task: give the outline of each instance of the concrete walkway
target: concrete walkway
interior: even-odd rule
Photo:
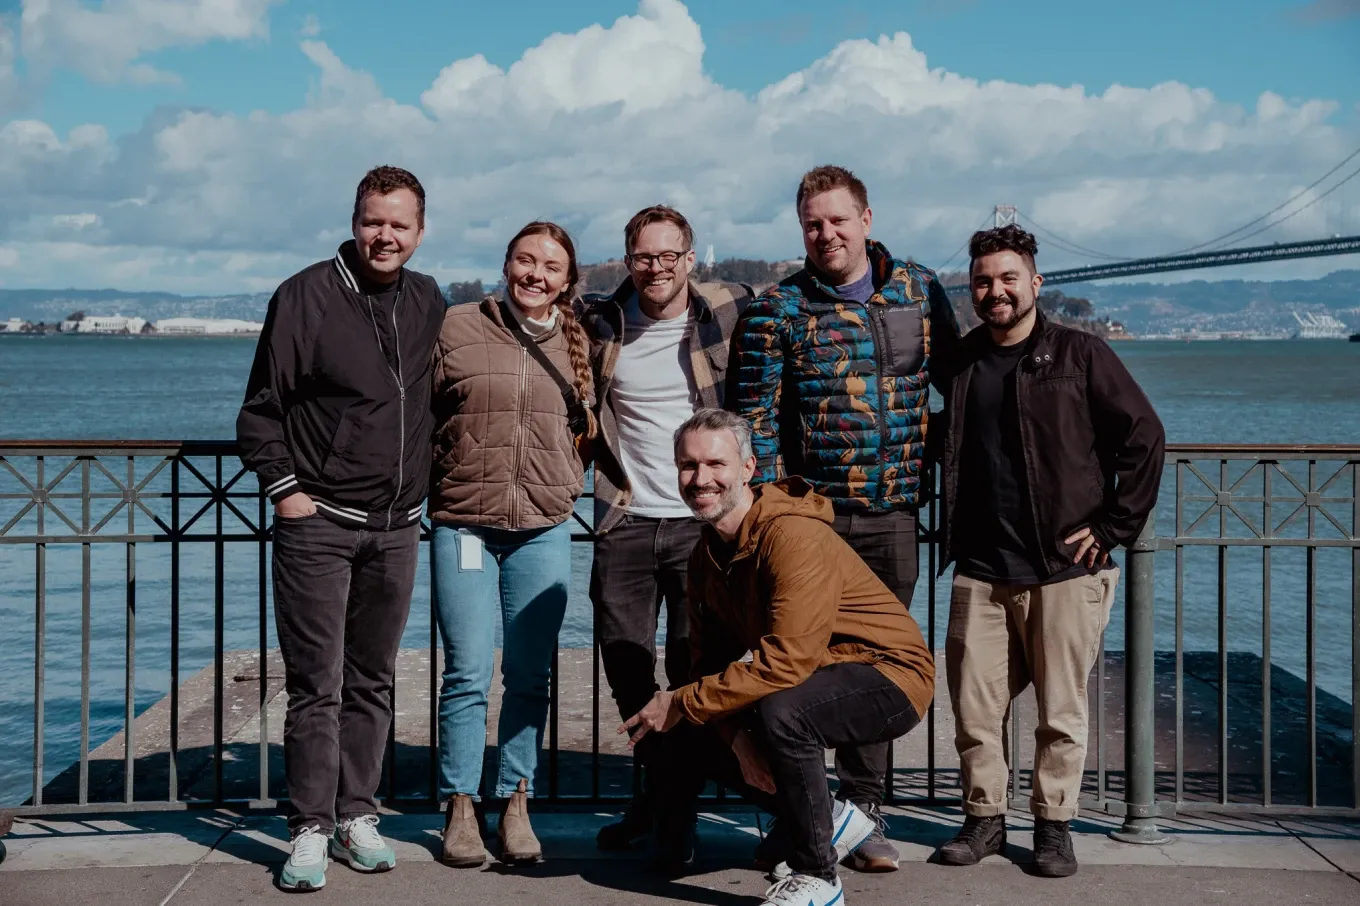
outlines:
[[[1074,824],[1074,843],[1082,869],[1073,879],[1047,880],[1026,875],[1030,837],[1028,819],[1013,818],[1009,852],[974,869],[948,868],[926,862],[936,846],[951,836],[960,820],[957,810],[888,809],[889,832],[904,854],[900,872],[872,877],[842,869],[848,901],[855,904],[923,903],[1058,906],[1069,903],[1226,904],[1233,906],[1280,906],[1297,903],[1360,904],[1360,825],[1318,820],[1261,820],[1215,817],[1170,819],[1163,826],[1174,836],[1167,846],[1143,847],[1116,843],[1105,836],[1118,822],[1101,814],[1084,817]],[[95,901],[104,906],[151,906],[281,901],[288,896],[273,887],[274,875],[286,856],[286,830],[282,818],[211,812],[21,819],[7,840],[8,856],[0,866],[0,905],[53,906]],[[756,903],[767,882],[746,864],[761,831],[755,812],[737,808],[702,816],[700,872],[679,882],[658,882],[642,871],[641,853],[599,854],[593,844],[595,829],[612,818],[608,813],[555,811],[534,816],[548,858],[541,866],[511,871],[493,861],[483,871],[456,871],[436,862],[442,818],[433,814],[386,814],[380,830],[392,841],[400,862],[394,873],[366,877],[334,863],[316,902],[379,902],[403,905],[494,902],[501,906],[559,903],[691,903],[724,906]]]

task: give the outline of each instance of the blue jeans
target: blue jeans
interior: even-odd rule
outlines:
[[[438,622],[444,646],[444,670],[439,706],[440,799],[466,793],[479,802],[487,732],[488,695],[492,678],[497,616],[503,620],[502,672],[504,689],[498,726],[499,756],[493,797],[507,798],[524,778],[532,791],[549,705],[552,660],[567,604],[570,569],[571,520],[550,528],[520,531],[435,525],[433,536],[433,568]]]

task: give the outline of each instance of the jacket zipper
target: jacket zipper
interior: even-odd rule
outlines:
[[[877,382],[878,416],[880,440],[878,456],[880,470],[875,500],[875,506],[881,505],[883,498],[887,467],[886,450],[888,439],[884,398],[884,385],[882,360],[883,348],[882,326],[878,318],[874,317],[874,309],[865,303],[864,305],[874,343],[874,357]]]
[[[521,473],[525,443],[523,436],[528,392],[528,350],[521,346],[520,377],[512,476],[509,526],[512,530],[520,528],[518,519]],[[530,343],[535,341],[530,337]]]
[[[386,531],[391,529],[393,509],[404,483],[404,442],[405,438],[404,415],[406,393],[401,373],[402,367],[401,362],[399,329],[396,315],[401,296],[399,288],[394,298],[392,314],[395,347],[396,369],[387,360],[377,325],[371,296],[365,296],[378,347],[390,372],[393,376],[399,392],[399,440],[396,490],[387,510]]]

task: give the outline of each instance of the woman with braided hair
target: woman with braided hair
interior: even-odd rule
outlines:
[[[433,358],[435,431],[431,503],[434,581],[438,622],[444,646],[444,669],[439,705],[440,798],[448,802],[442,860],[455,867],[478,867],[486,860],[476,806],[486,797],[500,802],[500,859],[507,863],[537,862],[543,855],[526,813],[549,708],[549,672],[569,593],[571,514],[584,485],[582,451],[596,432],[587,338],[572,309],[579,275],[574,248],[566,231],[554,223],[534,222],[524,227],[508,245],[504,262],[505,293],[448,309]],[[487,703],[498,622],[502,625],[504,694],[497,731],[498,756],[482,782],[487,726]]]

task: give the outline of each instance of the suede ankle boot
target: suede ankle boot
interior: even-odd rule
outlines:
[[[482,866],[486,860],[486,852],[483,843],[473,801],[468,794],[457,794],[449,800],[442,845],[442,861],[451,867],[474,868]]]
[[[512,793],[506,803],[500,819],[498,833],[501,845],[501,861],[508,864],[519,863],[534,863],[542,860],[541,846],[531,827],[528,812],[527,780],[520,779],[516,792]]]

